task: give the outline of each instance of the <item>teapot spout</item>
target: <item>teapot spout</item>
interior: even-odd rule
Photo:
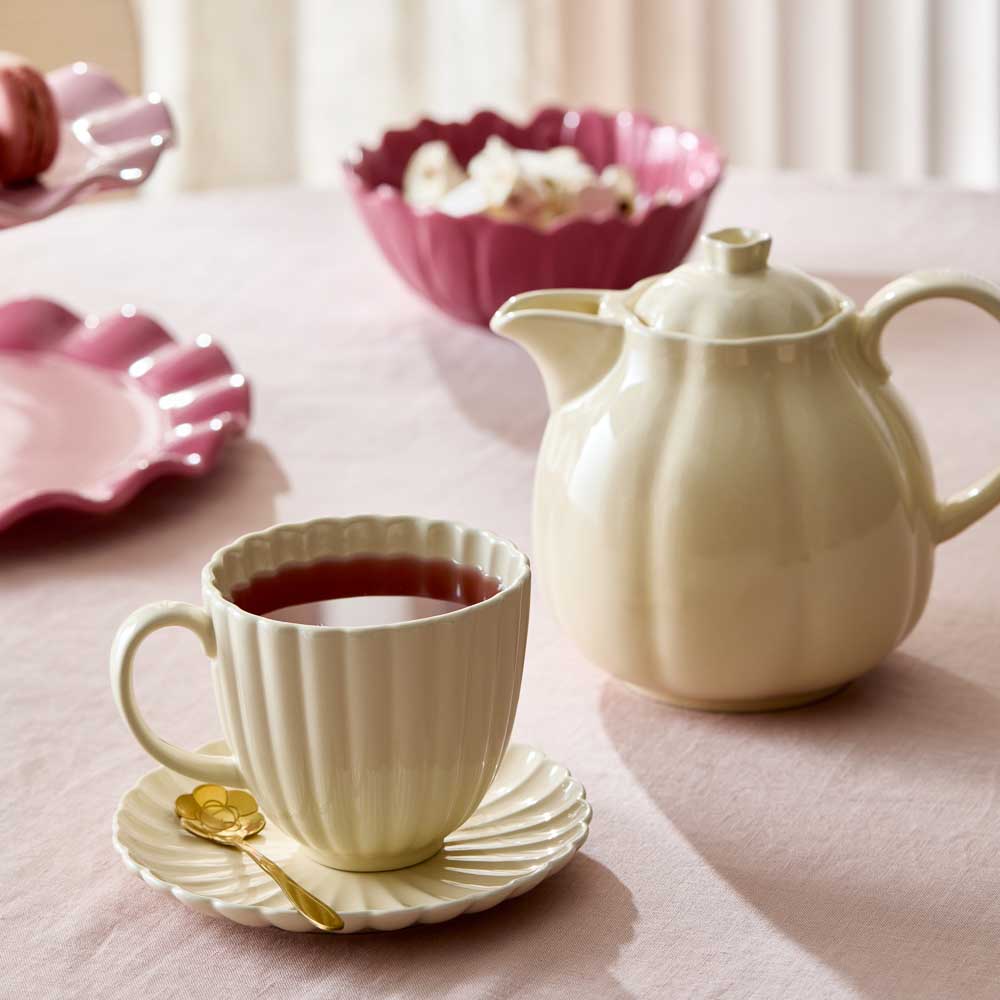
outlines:
[[[494,332],[518,343],[528,351],[541,372],[551,410],[555,411],[602,379],[619,357],[624,339],[621,323],[598,315],[605,292],[593,290],[562,289],[530,292],[513,296],[494,314],[490,325]]]

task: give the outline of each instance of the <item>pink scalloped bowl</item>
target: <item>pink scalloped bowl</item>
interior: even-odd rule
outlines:
[[[161,325],[127,305],[112,317],[84,319],[52,301],[32,297],[0,305],[0,531],[31,513],[53,507],[106,513],[122,506],[150,481],[166,474],[202,476],[214,466],[223,443],[246,428],[250,414],[249,386],[210,337],[204,334],[189,344],[179,344]]]
[[[426,118],[410,129],[386,131],[378,148],[360,148],[344,165],[348,186],[368,228],[392,266],[411,287],[454,318],[484,326],[508,297],[527,290],[552,287],[627,288],[640,279],[673,268],[684,259],[699,229],[709,200],[722,175],[723,158],[714,140],[693,130],[662,124],[641,113],[604,114],[593,110],[574,111],[554,107],[541,110],[528,125],[519,126],[492,112],[481,112],[465,123],[440,123]],[[402,197],[401,182],[409,157],[423,142],[443,138],[464,166],[484,145],[488,136],[497,134],[519,148],[542,149],[571,144],[598,170],[612,163],[624,164],[634,172],[641,192],[656,199],[632,217],[576,218],[558,222],[544,230],[478,215],[455,218],[436,211],[412,208]]]
[[[46,79],[53,94],[62,127],[58,152],[52,166],[34,183],[0,189],[0,229],[43,219],[87,196],[102,191],[134,187],[147,180],[163,152],[176,142],[170,112],[157,93],[136,97],[128,95],[108,73],[90,64],[78,62],[47,74]]]

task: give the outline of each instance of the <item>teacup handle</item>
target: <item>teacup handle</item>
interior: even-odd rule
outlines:
[[[135,656],[142,641],[150,634],[162,628],[180,626],[187,628],[197,636],[207,656],[215,657],[216,641],[211,618],[203,609],[183,602],[163,601],[147,605],[133,612],[120,627],[112,645],[110,665],[112,686],[118,708],[137,741],[152,757],[172,770],[191,778],[225,786],[244,788],[248,786],[236,760],[230,756],[217,756],[185,750],[162,739],[153,732],[140,713],[135,698],[132,678]]]
[[[895,314],[907,306],[931,298],[950,298],[965,301],[982,309],[1000,321],[1000,288],[983,278],[944,269],[917,271],[893,281],[878,291],[866,304],[860,316],[861,351],[883,382],[889,378],[889,370],[881,356],[880,342],[883,328]],[[956,535],[995,507],[1000,501],[1000,467],[988,475],[936,505],[935,542],[944,541]]]

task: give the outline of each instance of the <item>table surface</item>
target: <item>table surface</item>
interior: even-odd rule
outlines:
[[[109,841],[117,798],[151,765],[112,707],[107,652],[116,626],[134,606],[162,597],[198,601],[200,567],[219,544],[276,521],[365,512],[441,515],[495,529],[529,550],[531,470],[547,414],[541,383],[528,357],[512,344],[443,319],[409,293],[383,263],[339,193],[271,190],[89,205],[1,236],[3,297],[39,292],[87,313],[134,302],[184,337],[213,333],[252,380],[256,413],[250,432],[204,481],[160,481],[115,517],[39,516],[0,536],[0,769],[5,893],[0,901],[1,995],[59,997],[565,997],[996,997],[1000,992],[1000,617],[1000,512],[941,547],[929,608],[913,635],[882,666],[835,698],[804,710],[746,718],[689,713],[639,699],[589,665],[558,630],[537,586],[515,739],[538,744],[582,778],[595,809],[590,841],[567,870],[522,898],[445,925],[340,939],[250,929],[200,916],[147,888],[121,864]],[[903,269],[949,263],[999,278],[1000,197],[938,188],[903,189],[880,182],[732,172],[713,205],[712,223],[767,226],[775,236],[773,258],[823,272],[859,299]],[[957,489],[1000,462],[1000,332],[968,307],[934,303],[895,321],[885,343],[900,386],[923,422],[942,490]],[[154,725],[175,742],[192,747],[218,735],[208,670],[192,637],[172,630],[149,640],[139,665],[138,694]]]

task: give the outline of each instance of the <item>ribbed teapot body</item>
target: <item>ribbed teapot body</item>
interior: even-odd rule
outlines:
[[[838,318],[812,333],[742,341],[707,341],[630,327],[617,363],[602,380],[552,414],[541,449],[535,486],[534,547],[558,620],[591,660],[619,678],[668,701],[705,708],[752,709],[808,701],[844,684],[880,662],[914,626],[926,602],[933,566],[931,475],[923,442],[905,407],[857,350],[856,312],[847,306]]]

